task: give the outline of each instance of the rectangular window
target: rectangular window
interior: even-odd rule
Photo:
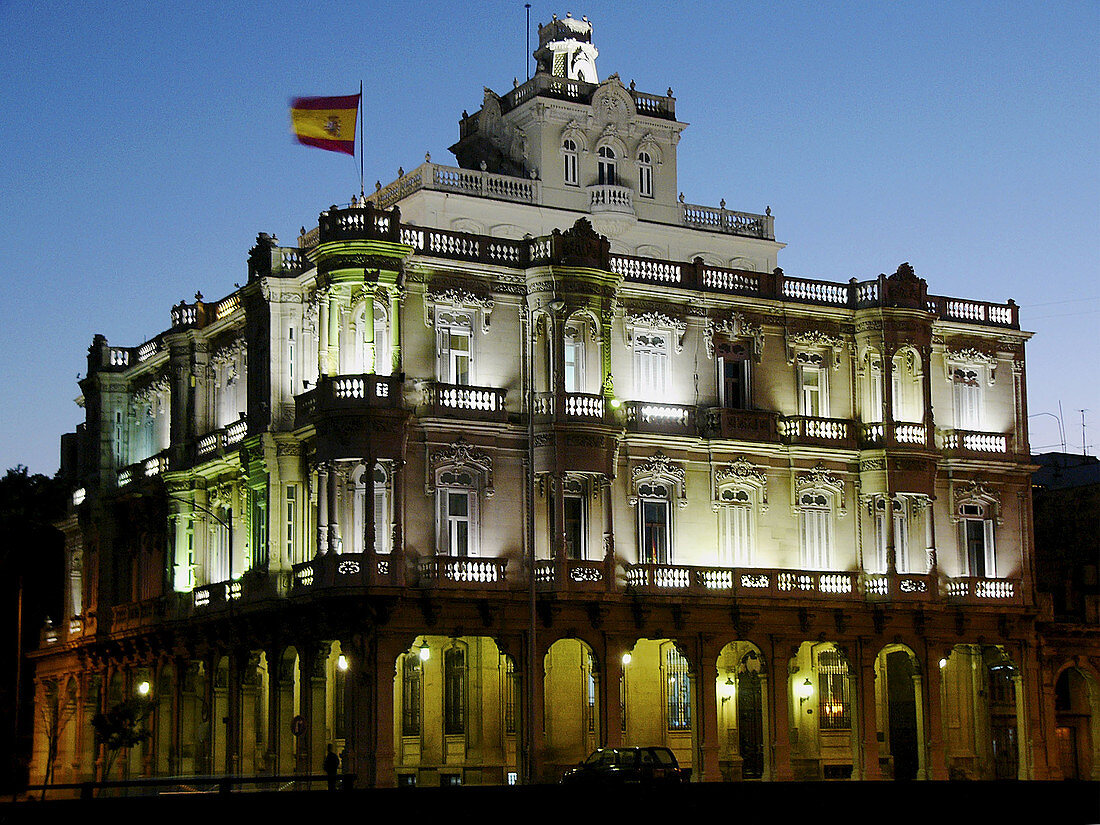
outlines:
[[[506,734],[516,734],[516,714],[515,710],[516,686],[516,676],[513,659],[508,656],[502,656],[504,663],[504,697],[503,701],[504,707],[504,725]]]
[[[564,497],[566,554],[568,558],[578,560],[586,558],[585,526],[586,520],[586,498],[582,495],[567,495]]]
[[[652,178],[652,166],[644,164],[639,167],[639,195],[643,197],[653,197]]]
[[[442,489],[439,496],[440,509],[441,544],[440,553],[461,558],[471,554],[471,495],[469,490]]]
[[[417,649],[404,655],[402,662],[402,735],[406,737],[415,737],[420,735],[421,727],[421,664]]]
[[[720,509],[723,562],[736,567],[750,566],[752,562],[752,508],[746,504],[724,506]],[[747,494],[742,491],[736,491],[747,498]]]
[[[982,431],[981,412],[981,386],[978,373],[975,369],[959,368],[953,370],[953,400],[955,423],[955,429],[977,431]]]
[[[997,576],[994,540],[994,524],[991,519],[975,518],[963,518],[961,524],[962,542],[966,552],[967,575],[980,578]]]
[[[868,372],[868,395],[866,413],[866,422],[881,422],[883,418],[883,379],[880,361],[876,360],[870,364]]]
[[[380,481],[376,472],[374,488],[374,525],[375,529],[374,544],[376,553],[389,553],[391,549],[390,543],[392,534],[390,514],[389,496],[384,474]]]
[[[444,734],[449,735],[460,735],[465,733],[466,671],[465,651],[460,648],[454,647],[445,651],[443,664],[444,674]]]
[[[566,152],[564,155],[564,180],[567,185],[577,185],[578,181],[578,177],[577,162],[578,160],[576,152]]]
[[[668,564],[670,559],[669,506],[668,499],[641,499],[639,503],[639,532],[641,543],[639,558],[642,563],[655,564]]]
[[[439,330],[439,380],[444,383],[459,385],[469,385],[471,381],[472,356],[471,347],[471,332],[467,329],[448,328]]]
[[[831,570],[832,548],[831,511],[828,506],[828,500],[824,495],[813,493],[806,493],[800,499],[799,522],[802,565],[805,570]]]
[[[268,563],[267,527],[267,489],[266,484],[263,488],[249,489],[251,555],[249,568],[254,569],[262,567]]]
[[[800,414],[810,417],[827,417],[827,404],[825,371],[822,367],[807,365],[803,365],[800,369],[800,383],[802,410]]]
[[[295,548],[297,521],[297,486],[292,484],[286,486],[286,542],[285,547],[287,563],[292,564],[296,563]]]
[[[731,409],[747,409],[749,405],[749,361],[745,358],[733,354],[719,358],[719,380],[720,402],[723,407]]]
[[[564,345],[564,379],[566,392],[582,392],[584,381],[584,346],[583,331],[575,331],[567,330]]]
[[[666,650],[667,702],[667,726],[669,731],[691,731],[691,683],[688,662],[675,646],[669,645]]]
[[[669,334],[650,330],[636,330],[633,339],[633,366],[638,400],[667,401],[669,364],[668,355]]]
[[[893,502],[893,521],[895,564],[897,572],[917,572],[911,570],[909,523],[907,502],[899,498]],[[877,542],[876,572],[887,572],[887,546],[886,499],[877,499],[876,504],[875,519]]]
[[[818,655],[819,719],[820,730],[851,730],[850,699],[847,664],[837,651],[824,651]]]
[[[287,358],[290,393],[293,397],[295,393],[294,381],[295,377],[295,332],[293,326],[288,329],[287,350]]]

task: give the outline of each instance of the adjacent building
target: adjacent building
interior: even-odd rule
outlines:
[[[676,178],[680,132],[673,92],[651,94],[597,73],[591,23],[567,16],[540,27],[536,75],[461,117],[453,167],[426,160],[362,200],[329,208],[289,246],[263,233],[249,253],[247,283],[223,298],[179,303],[164,333],[130,348],[95,336],[81,388],[86,420],[62,445],[74,491],[67,536],[66,616],[45,630],[36,662],[39,705],[72,720],[57,733],[56,781],[94,779],[106,765],[88,726],[93,714],[141,691],[155,699],[149,741],[113,761],[114,776],[317,772],[331,743],[363,786],[551,782],[599,745],[668,744],[698,780],[1060,777],[1053,682],[1038,643],[1024,351],[1017,306],[934,295],[907,262],[888,274],[835,283],[783,273],[771,210],[747,212],[686,202]],[[1075,664],[1090,697],[1098,691],[1095,657]],[[34,775],[42,777],[51,736],[39,725]]]

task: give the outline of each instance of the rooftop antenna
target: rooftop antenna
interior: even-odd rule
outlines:
[[[1086,416],[1087,408],[1083,409],[1079,409],[1081,416],[1082,444],[1082,455],[1087,457],[1088,453],[1087,450],[1086,427]]]
[[[530,80],[531,76],[530,71],[531,52],[530,45],[530,15],[531,3],[525,3],[526,15],[526,43],[525,66],[527,74],[527,80]]]

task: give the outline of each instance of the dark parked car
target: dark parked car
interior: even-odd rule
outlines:
[[[689,771],[681,769],[672,751],[665,747],[622,747],[618,748],[602,748],[595,751],[582,763],[567,772],[562,779],[562,784],[679,784],[688,780]]]

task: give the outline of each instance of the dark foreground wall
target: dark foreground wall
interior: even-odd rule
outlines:
[[[431,820],[536,825],[546,821],[569,823],[582,816],[586,821],[641,823],[675,822],[680,815],[717,815],[724,820],[805,823],[958,823],[1012,823],[1035,822],[1044,825],[1100,822],[1100,783],[1056,782],[838,783],[696,784],[671,789],[613,788],[594,790],[555,786],[398,789],[325,792],[248,793],[225,796],[196,794],[124,799],[33,801],[0,804],[0,824],[92,821],[157,823],[316,822],[331,825],[369,821]]]

